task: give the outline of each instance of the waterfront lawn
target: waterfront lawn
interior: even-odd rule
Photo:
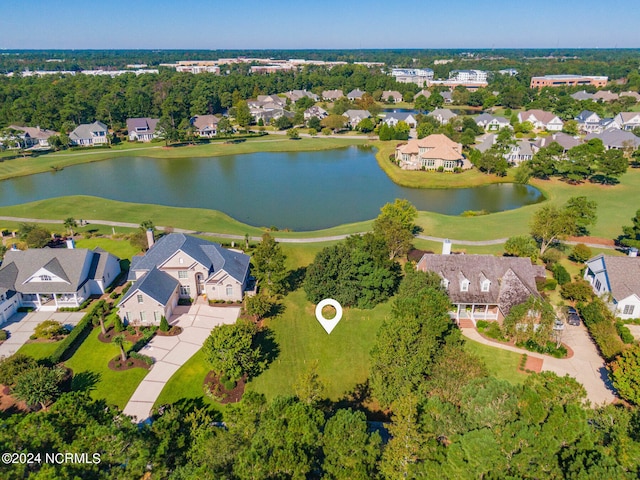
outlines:
[[[383,304],[371,310],[345,309],[342,319],[329,336],[315,318],[314,306],[306,300],[304,291],[300,289],[288,295],[284,300],[284,311],[280,316],[265,321],[266,325],[272,330],[279,352],[275,360],[264,373],[248,383],[247,389],[262,393],[269,399],[282,395],[294,394],[294,385],[299,376],[307,371],[316,360],[318,364],[318,373],[322,382],[326,384],[326,396],[332,400],[338,400],[368,378],[370,365],[370,352],[375,342],[377,333],[384,319],[390,315],[390,302]]]
[[[41,360],[46,358],[53,354],[59,344],[59,340],[58,342],[27,343],[22,346],[17,352],[17,353],[29,356],[37,360]]]
[[[65,366],[72,369],[74,373],[74,378],[72,382],[72,388],[78,390],[90,390],[92,398],[106,400],[107,404],[115,404],[122,410],[129,399],[148,371],[141,368],[135,368],[120,372],[113,371],[108,368],[108,362],[119,354],[120,350],[115,344],[100,342],[97,337],[100,332],[100,327],[94,329],[69,360],[65,362]],[[131,347],[129,343],[125,348]]]
[[[477,356],[483,361],[487,368],[490,375],[502,380],[506,380],[514,385],[521,385],[529,375],[518,370],[521,358],[521,354],[482,344],[472,340],[465,338],[465,347],[466,351]]]
[[[122,240],[98,237],[86,239],[78,239],[76,242],[76,248],[82,248],[93,249],[98,247],[112,254],[121,259],[130,259],[135,255],[141,253],[137,247],[132,246],[128,240]]]

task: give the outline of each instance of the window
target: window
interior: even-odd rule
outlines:
[[[452,169],[456,167],[457,162],[455,161],[444,161],[444,169]]]
[[[635,306],[633,305],[625,305],[624,307],[623,314],[626,315],[632,315],[634,311]]]
[[[468,291],[469,287],[469,281],[467,280],[465,280],[461,282],[461,291],[465,292]]]
[[[184,262],[183,258],[181,256],[179,259],[179,264],[183,264]]]
[[[47,275],[40,275],[40,281],[50,281],[52,280],[51,276]]]
[[[601,287],[601,283],[597,278],[594,285],[594,286],[596,290],[597,291],[599,292]]]
[[[227,285],[226,288],[226,295],[228,296],[232,296],[233,294],[233,286],[231,285]]]
[[[187,279],[188,277],[188,271],[178,271],[178,278],[181,279]]]
[[[447,279],[443,279],[441,283],[441,284],[444,289],[448,289],[449,285],[449,281]]]
[[[156,311],[154,311],[154,321],[159,322],[161,320],[161,316],[160,312]]]
[[[180,295],[183,296],[190,296],[190,287],[188,286],[181,285],[180,288]]]
[[[146,312],[141,311],[140,314],[140,318],[141,322],[145,322],[146,320]]]
[[[481,287],[481,291],[484,292],[488,292],[490,287],[490,283],[492,283],[488,280],[484,280],[482,283]]]
[[[137,302],[140,304],[144,303],[143,302],[143,295],[139,294],[138,294],[136,298],[137,298]]]

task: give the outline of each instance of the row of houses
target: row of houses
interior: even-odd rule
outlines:
[[[201,295],[212,300],[241,301],[246,293],[253,293],[252,281],[249,275],[249,257],[242,252],[223,248],[218,244],[187,235],[176,233],[169,234],[154,242],[152,233],[148,232],[149,249],[144,256],[133,256],[128,278],[133,284],[118,304],[120,317],[126,322],[144,324],[158,324],[163,316],[169,319],[180,299],[193,299]],[[21,251],[14,248],[6,252],[0,271],[0,325],[9,319],[19,307],[31,307],[41,311],[54,311],[62,307],[78,307],[91,296],[104,294],[106,290],[121,274],[120,263],[118,258],[99,248],[92,250],[76,248],[72,240],[68,239],[66,248],[46,248]]]

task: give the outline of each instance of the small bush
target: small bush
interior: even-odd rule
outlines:
[[[553,279],[547,279],[544,283],[544,289],[547,290],[552,291],[556,289],[558,284],[558,282],[556,279],[552,278]]]
[[[583,244],[576,244],[573,248],[571,253],[569,257],[572,261],[579,263],[584,263],[592,257],[592,253],[591,249],[587,246]]]
[[[153,358],[149,356],[141,354],[140,353],[135,351],[131,351],[129,354],[129,357],[134,359],[138,359],[144,361],[147,365],[151,366],[155,362]]]
[[[444,172],[444,168],[443,166],[439,166],[437,169],[437,171],[441,173]]]
[[[115,291],[114,291],[108,296],[112,299],[116,299],[119,295],[120,294]]]
[[[115,317],[114,315],[113,326],[114,330],[117,334],[123,331],[125,327],[121,319],[117,314]]]
[[[8,336],[8,332],[5,330],[0,330],[0,342],[3,341],[7,340]]]
[[[167,320],[165,316],[163,315],[161,318],[160,324],[159,326],[159,330],[163,332],[168,332],[170,328],[170,327]]]
[[[570,300],[574,300],[579,302],[590,301],[593,297],[593,292],[590,284],[586,281],[582,280],[577,281],[573,282],[562,285],[561,290],[561,294],[562,298]]]
[[[478,329],[484,329],[488,327],[489,326],[489,322],[485,320],[478,320],[476,323],[477,330]]]
[[[544,262],[548,269],[551,269],[551,266],[559,262],[562,256],[561,252],[556,249],[547,249],[541,257],[542,261]]]
[[[69,332],[61,323],[54,320],[46,320],[36,326],[34,333],[31,337],[33,339],[41,338],[46,339],[51,339],[65,335],[69,333]]]
[[[483,333],[488,337],[493,339],[502,341],[505,340],[500,325],[496,322],[489,322],[489,325],[485,329]]]
[[[571,281],[571,277],[568,272],[563,266],[558,263],[555,263],[552,268],[553,276],[559,285],[565,285]]]
[[[626,327],[622,321],[616,321],[615,326],[618,333],[622,341],[626,344],[631,344],[635,343],[635,337],[631,333],[628,327]]]
[[[228,377],[225,376],[221,378],[221,383],[227,391],[233,390],[236,386],[236,381],[233,380]]]
[[[127,360],[127,366],[131,367],[134,364],[133,361],[129,360],[128,362]]]

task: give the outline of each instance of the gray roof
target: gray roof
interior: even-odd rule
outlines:
[[[223,248],[219,244],[181,233],[172,233],[160,238],[148,251],[143,257],[133,257],[130,271],[151,271],[154,267],[159,267],[179,250],[188,255],[209,270],[210,275],[216,274],[219,270],[223,270],[240,283],[244,281],[248,273],[250,257],[242,253],[236,252]]]
[[[597,119],[596,121],[598,122],[600,121],[600,117],[594,112],[587,110],[583,110],[585,111],[580,112],[580,114],[574,119],[580,123],[585,123],[591,115],[596,115]]]
[[[592,100],[594,96],[594,94],[588,93],[584,90],[577,92],[570,95],[573,99],[580,101],[581,100]]]
[[[145,118],[129,118],[126,120],[127,130],[130,134],[133,132],[147,132],[154,133],[156,129],[159,119]]]
[[[366,93],[359,89],[355,89],[350,92],[347,95],[348,98],[360,98]]]
[[[545,277],[544,267],[532,265],[529,258],[507,257],[499,257],[491,255],[447,255],[425,254],[420,262],[426,264],[426,270],[436,272],[443,278],[449,281],[447,292],[452,303],[460,303],[497,304],[505,316],[513,306],[524,302],[532,295],[538,295],[536,284],[536,277]],[[490,280],[489,292],[481,291],[481,284],[484,279]],[[469,281],[468,291],[461,291],[460,284],[465,279]]]
[[[480,125],[482,123],[486,124],[490,122],[494,119],[494,116],[490,114],[486,113],[483,113],[474,118],[476,124]]]
[[[161,271],[154,267],[140,279],[134,283],[127,293],[119,303],[118,306],[122,305],[130,298],[139,292],[144,293],[151,297],[164,306],[169,300],[179,284],[178,280],[166,273]]]
[[[496,139],[496,135],[494,134],[490,134],[485,137],[484,138],[481,143],[474,147],[478,150],[483,153],[490,149],[495,143]]]
[[[108,129],[106,125],[101,122],[97,121],[91,124],[82,124],[75,128],[69,136],[70,140],[89,139],[95,137],[94,133],[101,132],[101,131],[107,133]]]
[[[587,141],[593,138],[597,138],[601,139],[605,147],[612,148],[624,148],[628,145],[632,145],[634,149],[640,147],[640,138],[636,136],[631,132],[622,130],[613,129],[607,130],[601,133],[590,133],[584,138]]]
[[[516,146],[518,150],[517,153],[519,155],[525,155],[532,156],[533,154],[530,141],[526,139],[518,139],[516,142]]]
[[[33,293],[75,293],[88,280],[102,277],[107,259],[110,254],[100,250],[53,248],[45,248],[20,251],[11,250],[6,252],[0,272],[0,287],[26,294]],[[43,269],[60,278],[63,281],[30,282],[24,283],[41,269]],[[84,267],[89,262],[89,271],[82,276]]]
[[[640,257],[634,257],[610,256],[601,254],[590,259],[588,263],[601,257],[605,266],[611,293],[616,300],[620,301],[634,294],[640,297]]]
[[[370,112],[366,110],[361,110],[351,109],[344,112],[343,115],[347,117],[351,120],[358,118],[362,119],[371,117],[371,116]]]
[[[540,138],[535,142],[536,146],[540,148],[549,146],[551,143],[556,142],[566,151],[580,144],[580,140],[570,135],[560,132],[549,136]]]
[[[345,96],[344,95],[342,91],[343,90],[326,90],[322,92],[322,96],[325,98],[330,99],[337,99]]]
[[[405,121],[410,117],[414,119],[415,121],[415,118],[412,113],[408,112],[390,112],[392,113],[388,113],[384,116],[385,120],[391,119],[395,119],[399,121]]]
[[[447,109],[438,108],[426,115],[429,116],[438,117],[438,116],[443,118],[444,119],[449,119],[453,118],[457,116],[458,115],[448,109]]]

